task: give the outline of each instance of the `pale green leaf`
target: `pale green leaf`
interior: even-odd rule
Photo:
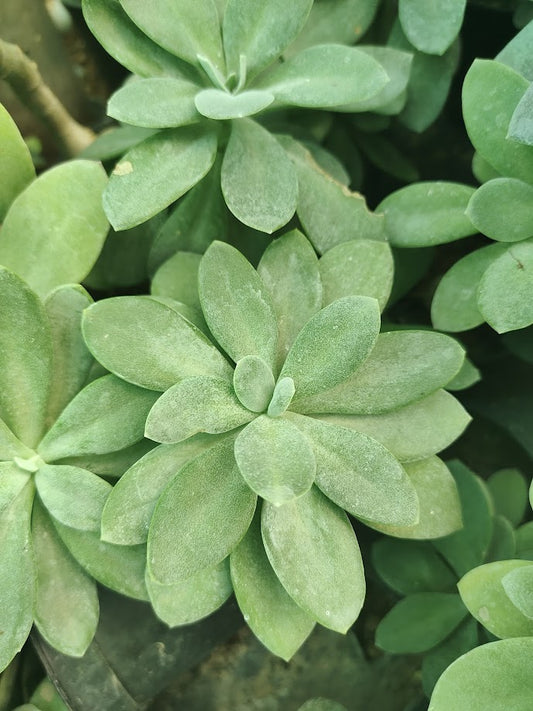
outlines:
[[[292,230],[270,244],[265,251],[259,263],[257,270],[271,297],[278,324],[278,361],[280,368],[298,333],[307,322],[322,307],[322,286],[317,257],[310,243],[300,231]]]
[[[198,290],[198,272],[201,255],[190,252],[179,251],[162,264],[154,275],[151,284],[151,295],[168,297],[196,308],[200,309]]]
[[[463,601],[473,616],[487,629],[499,638],[529,636],[533,636],[533,620],[525,615],[511,602],[501,580],[511,572],[521,567],[528,568],[533,567],[529,561],[517,560],[508,560],[489,563],[473,569],[466,574],[458,583],[459,592]]]
[[[43,434],[52,367],[52,345],[49,327],[44,309],[37,296],[20,278],[6,269],[0,268],[0,371],[3,375],[0,391],[0,415],[13,434],[31,449],[35,447]]]
[[[327,390],[344,381],[365,361],[375,344],[380,329],[380,319],[378,302],[372,298],[364,296],[347,296],[330,304],[317,313],[310,319],[297,336],[287,356],[279,377],[291,377],[294,381],[296,389],[294,402]]]
[[[365,593],[365,582],[363,566],[357,541],[351,525],[345,513],[331,502],[314,486],[306,495],[279,507],[264,501],[261,522],[263,542],[269,561],[282,585],[296,603],[311,617],[324,626],[344,634],[357,618],[363,604]]]
[[[233,94],[220,89],[209,88],[201,91],[196,95],[194,103],[198,112],[205,117],[216,120],[225,120],[242,118],[256,114],[267,108],[274,100],[274,95],[268,91],[260,90],[249,90]]]
[[[236,397],[231,383],[224,380],[207,376],[194,376],[184,378],[161,395],[148,414],[146,421],[145,436],[155,441],[167,444],[179,442],[201,432],[213,434],[217,434],[229,431],[251,420],[255,415],[244,407]]]
[[[250,227],[270,234],[286,224],[292,217],[296,209],[298,187],[296,175],[293,165],[283,149],[274,136],[252,119],[239,119],[232,122],[231,132],[222,165],[221,180],[222,191],[228,208],[239,220]]]
[[[247,623],[259,640],[274,654],[288,661],[300,647],[313,629],[315,623],[291,598],[280,583],[269,562],[261,538],[260,517],[256,516],[255,520],[242,540],[230,555],[231,578],[239,606]]]
[[[208,375],[230,379],[233,373],[226,360],[198,329],[169,306],[147,297],[118,297],[98,302],[85,311],[82,323],[84,337],[94,356],[108,369],[128,381],[146,388],[163,391],[169,388],[181,378],[193,375]]]
[[[170,77],[155,77],[130,81],[112,95],[107,106],[107,114],[118,121],[137,126],[151,128],[166,128],[177,127],[198,122],[201,118],[195,106],[195,97],[202,87],[186,80]]]
[[[229,560],[225,559],[214,567],[202,570],[186,580],[171,584],[162,584],[147,574],[146,583],[151,603],[156,614],[163,622],[171,627],[188,624],[199,621],[217,610],[229,597],[233,592],[229,569]]]
[[[199,125],[163,130],[148,138],[125,154],[115,167],[103,196],[103,203],[106,214],[114,229],[119,230],[133,227],[145,221],[167,207],[200,181],[210,170],[216,157],[217,143],[217,136],[210,126]]]
[[[367,435],[312,418],[293,415],[292,420],[309,440],[316,459],[316,484],[329,499],[355,516],[392,525],[410,526],[418,521],[418,500],[413,484],[396,458],[378,442]]]
[[[486,482],[493,500],[496,512],[506,517],[513,527],[517,527],[522,521],[526,512],[528,500],[528,486],[522,473],[518,469],[509,468],[502,469],[492,474]]]
[[[2,223],[12,202],[35,178],[35,171],[29,150],[20,133],[15,123],[4,106],[0,104],[0,142],[2,146],[2,154],[0,160],[0,223]]]
[[[531,85],[530,85],[514,111],[509,125],[508,136],[511,139],[533,147],[533,121],[532,117],[533,109],[533,90]]]
[[[505,592],[511,601],[520,611],[524,615],[530,619],[533,619],[533,565],[518,567],[513,569],[502,578],[502,584]]]
[[[438,390],[427,397],[414,403],[390,412],[376,415],[321,415],[321,420],[368,435],[379,442],[399,460],[403,462],[424,459],[443,450],[459,437],[470,422],[471,418],[458,400],[444,390]]]
[[[466,389],[470,387],[481,380],[481,373],[467,357],[465,359],[461,368],[457,374],[446,386],[447,390],[454,391],[458,391]]]
[[[117,126],[107,129],[97,136],[91,144],[80,153],[80,157],[92,160],[106,161],[113,159],[117,159],[129,150],[157,132],[157,129],[125,125],[123,126]]]
[[[253,517],[257,497],[244,482],[237,467],[233,453],[234,439],[228,438],[200,455],[184,466],[163,492],[159,499],[153,515],[148,537],[148,567],[151,577],[162,583],[176,583],[191,577],[203,569],[214,566],[225,558],[243,537]]]
[[[273,305],[268,290],[255,270],[242,254],[236,249],[228,244],[216,241],[207,250],[200,264],[199,273],[199,288],[200,300],[206,321],[216,340],[235,362],[248,355],[260,356],[270,367],[274,367],[277,345],[277,324]]]
[[[329,390],[311,397],[302,398],[294,408],[303,413],[358,414],[365,415],[388,412],[423,399],[444,386],[458,373],[464,358],[464,351],[457,341],[445,335],[429,331],[397,331],[380,334],[370,355],[347,380]]]
[[[8,509],[27,483],[31,476],[31,473],[20,468],[13,462],[9,461],[7,462],[0,462],[0,516]]]
[[[248,355],[238,361],[234,372],[233,387],[235,394],[242,405],[253,412],[259,413],[266,410],[271,400],[274,391],[275,385],[274,377],[271,369],[259,356]]]
[[[0,263],[22,277],[42,298],[54,287],[62,284],[80,282],[89,272],[101,251],[108,229],[108,223],[102,208],[102,193],[107,183],[106,173],[100,164],[85,160],[74,160],[59,165],[43,173],[22,192],[13,203],[4,221],[0,238]]]
[[[142,439],[147,414],[157,398],[158,393],[133,386],[112,375],[106,375],[90,383],[68,404],[41,442],[38,448],[39,454],[48,462],[61,459],[65,457],[92,454],[103,454],[123,449],[134,444]]]
[[[326,305],[344,296],[357,295],[369,296],[377,299],[381,310],[384,309],[390,294],[393,280],[394,264],[391,249],[387,243],[363,239],[359,239],[337,245],[325,253],[319,261],[320,275],[324,292],[323,303]]]
[[[376,212],[385,214],[385,230],[392,245],[399,247],[423,247],[436,245],[456,240],[474,234],[476,230],[465,213],[469,201],[475,189],[462,184],[447,182],[420,182],[400,189],[385,198],[377,207]]]
[[[507,251],[507,245],[501,244],[491,244],[468,254],[454,264],[443,277],[438,285],[433,298],[431,309],[431,314],[434,327],[441,330],[455,332],[471,329],[481,324],[485,320],[478,307],[478,291],[480,282],[487,268],[503,254]]]
[[[24,445],[13,433],[5,423],[4,421],[0,419],[0,463],[7,462],[15,457],[30,458],[34,454],[32,450]]]
[[[204,335],[210,340],[210,333],[200,308],[189,306],[188,304],[177,301],[170,297],[157,295],[152,294],[152,298],[175,311],[187,321],[194,326]]]
[[[306,493],[312,485],[315,477],[316,467],[315,459],[310,442],[290,420],[283,418],[274,418],[267,415],[261,415],[243,429],[236,438],[234,452],[239,471],[250,488],[261,497],[277,506],[281,506]]]
[[[486,269],[480,281],[478,295],[478,303],[479,309],[487,322],[499,333],[505,332],[526,327],[533,323],[533,301],[531,297],[533,290],[533,239],[512,245]]]
[[[74,560],[62,542],[44,510],[36,502],[34,506],[32,524],[32,540],[35,557],[36,589],[34,608],[34,617],[37,628],[46,641],[63,654],[80,657],[85,653],[94,636],[99,616],[99,606],[96,585]]]
[[[530,21],[524,28],[512,38],[496,56],[497,61],[510,67],[530,81],[533,81],[533,63],[531,55],[531,43],[533,40],[533,25]]]
[[[466,6],[466,0],[445,0],[437,4],[426,0],[399,0],[399,16],[402,27],[409,40],[418,50],[430,54],[442,55],[451,44],[460,31]]]
[[[501,177],[490,180],[477,189],[470,200],[467,210],[467,214],[474,225],[479,231],[492,239],[504,242],[514,242],[526,239],[533,236],[533,185],[524,182],[513,178],[505,178]]]
[[[288,408],[295,393],[295,387],[294,380],[290,377],[284,377],[279,379],[275,386],[271,401],[268,407],[267,414],[272,417],[277,417],[283,414]]]

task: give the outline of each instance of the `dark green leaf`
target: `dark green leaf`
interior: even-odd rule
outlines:
[[[458,34],[461,27],[466,6],[466,0],[446,0],[438,5],[424,0],[399,0],[399,17],[404,31],[409,39],[416,48],[424,53],[442,55],[450,45]]]
[[[468,652],[479,644],[478,637],[478,626],[476,620],[469,617],[454,630],[451,635],[438,645],[424,654],[422,662],[422,682],[425,694],[429,697],[438,679],[448,666],[459,657]]]
[[[13,201],[35,177],[35,172],[29,150],[13,120],[6,109],[0,103],[0,142],[2,146],[2,155],[0,159],[0,223],[3,222],[8,209]]]
[[[528,488],[525,478],[518,469],[509,468],[497,471],[488,479],[487,484],[495,506],[496,512],[505,516],[514,527],[517,527],[521,522],[526,512],[528,500]]]

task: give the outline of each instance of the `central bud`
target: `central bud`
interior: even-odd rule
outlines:
[[[45,465],[45,462],[37,453],[32,456],[27,458],[18,457],[14,457],[13,461],[19,468],[25,471],[30,473],[34,473],[41,467]]]
[[[273,395],[275,383],[274,377],[271,369],[263,359],[257,356],[252,355],[248,355],[239,360],[236,365],[233,378],[233,384],[235,393],[242,405],[253,412],[260,413],[266,410]]]

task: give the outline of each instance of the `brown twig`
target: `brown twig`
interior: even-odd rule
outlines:
[[[53,92],[45,83],[36,64],[23,53],[19,46],[0,39],[0,79],[7,81],[23,103],[43,122],[56,138],[60,145],[67,155],[72,156],[77,154],[91,143],[95,137],[93,131],[77,122],[69,113]]]

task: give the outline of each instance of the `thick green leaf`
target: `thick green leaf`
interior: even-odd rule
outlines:
[[[442,642],[431,650],[424,654],[422,661],[422,685],[425,693],[429,698],[437,681],[446,668],[459,657],[479,645],[478,634],[478,625],[475,619],[468,617]]]
[[[316,460],[316,484],[329,499],[355,516],[391,525],[410,526],[418,521],[418,499],[412,483],[402,467],[392,454],[374,439],[364,434],[323,422],[317,419],[293,415],[293,420],[311,442]]]
[[[500,514],[493,515],[493,526],[491,542],[486,557],[486,562],[490,562],[509,559],[515,557],[516,549],[516,537],[513,527],[507,518]]]
[[[3,632],[0,636],[0,670],[4,670],[26,642],[33,622],[33,607],[35,580],[32,545],[30,531],[30,522],[34,491],[33,483],[28,481],[9,506],[0,513],[0,539],[2,543],[0,550],[0,569],[2,577],[2,603],[0,607],[0,628]]]
[[[151,603],[157,616],[170,627],[196,622],[211,614],[221,606],[229,597],[233,590],[229,570],[229,560],[225,559],[213,568],[202,570],[186,580],[171,584],[162,584],[147,574],[146,583]]]
[[[167,75],[183,78],[190,78],[193,73],[189,66],[151,40],[130,19],[121,6],[118,0],[82,0],[82,6],[84,18],[88,26],[99,42],[116,60],[134,74],[144,77]]]
[[[270,367],[274,366],[277,347],[277,326],[273,303],[266,287],[253,267],[237,249],[225,243],[215,241],[207,250],[200,264],[198,280],[200,299],[205,318],[210,330],[218,342],[235,362],[248,355],[260,356]]]
[[[143,438],[142,440],[131,446],[119,451],[99,455],[91,454],[80,456],[67,457],[61,460],[61,464],[67,465],[71,465],[86,469],[102,477],[113,479],[117,479],[122,476],[129,467],[157,445],[155,443]]]
[[[404,462],[424,459],[441,451],[461,435],[471,418],[458,400],[444,390],[438,390],[426,398],[388,413],[373,415],[322,415],[321,420],[366,434],[379,442],[385,447],[398,459]]]
[[[163,394],[152,407],[146,420],[145,436],[155,441],[167,444],[179,442],[201,432],[213,434],[217,434],[229,431],[253,419],[254,415],[239,402],[231,384],[224,380],[206,376],[195,376],[182,379]]]
[[[230,379],[233,371],[222,355],[195,326],[169,306],[151,298],[133,296],[112,298],[98,302],[85,311],[82,324],[84,338],[93,354],[106,368],[128,381],[146,388],[163,391],[172,386],[181,378],[193,375],[208,375]]]
[[[533,619],[525,616],[510,600],[502,583],[502,579],[511,572],[521,567],[532,568],[531,562],[520,560],[508,560],[489,563],[470,570],[458,583],[458,588],[462,599],[472,615],[493,634],[500,638],[528,636],[533,636]]]
[[[275,96],[277,104],[282,104],[313,108],[329,108],[347,105],[372,98],[382,90],[390,80],[380,62],[369,54],[358,49],[342,45],[330,44],[307,48],[265,73],[256,86],[267,90]]]
[[[504,242],[514,242],[526,239],[533,236],[533,185],[524,182],[513,178],[496,178],[487,182],[475,191],[468,205],[467,214],[474,225],[479,231],[492,239]]]
[[[508,137],[514,140],[533,147],[533,123],[531,116],[533,109],[533,91],[530,85],[514,111],[509,126]]]
[[[409,40],[418,50],[430,54],[442,55],[451,44],[460,31],[466,6],[466,0],[446,0],[438,4],[424,0],[399,0],[399,16],[402,27]]]
[[[146,546],[142,545],[130,546],[119,546],[101,541],[99,534],[91,531],[83,531],[65,526],[56,520],[52,520],[60,537],[72,555],[90,576],[107,587],[126,596],[146,601],[148,597],[144,580],[146,564]]]
[[[338,182],[347,187],[353,181],[344,165],[331,151],[322,145],[311,140],[301,141],[301,145],[305,147],[310,153],[317,164],[328,174]],[[287,140],[287,135],[281,140]]]
[[[183,126],[188,124],[195,123],[201,119],[195,105],[195,97],[201,87],[189,81],[171,77],[155,77],[130,81],[112,95],[107,105],[107,114],[118,121],[137,126],[151,128],[167,128]]]
[[[10,460],[19,457],[24,459],[31,458],[34,454],[33,450],[32,450],[27,447],[16,437],[3,420],[0,419],[0,464],[11,464]],[[0,481],[3,479],[0,476]]]
[[[507,245],[499,244],[492,244],[474,251],[468,254],[453,265],[443,277],[436,289],[431,308],[431,314],[434,327],[441,330],[455,332],[471,329],[481,324],[485,320],[478,307],[478,291],[480,282],[487,268],[503,254],[507,251]]]
[[[213,0],[155,0],[149,4],[141,0],[120,0],[122,7],[137,26],[156,43],[171,53],[192,64],[198,64],[198,55],[205,57],[217,68],[224,70],[224,60],[217,9]]]
[[[385,215],[385,230],[392,245],[399,247],[423,247],[436,245],[448,242],[474,234],[476,230],[464,212],[475,189],[462,184],[447,182],[420,182],[400,189],[385,198],[375,210]]]
[[[94,636],[99,616],[99,603],[95,584],[74,560],[62,542],[42,507],[36,504],[33,511],[32,528],[32,540],[35,559],[36,581],[36,591],[34,607],[34,616],[37,627],[45,639],[56,649],[64,654],[80,657],[85,653]]]
[[[80,157],[92,160],[106,161],[113,159],[117,159],[130,149],[156,133],[158,129],[151,129],[125,125],[109,128],[102,133],[85,149],[80,153]]]
[[[502,578],[502,584],[505,592],[511,601],[520,611],[524,615],[530,619],[533,619],[533,565],[518,567],[513,569]]]
[[[6,269],[0,268],[0,371],[2,375],[2,385],[0,389],[0,416],[16,437],[29,447],[34,448],[40,440],[44,429],[52,366],[52,346],[50,332],[44,309],[35,293],[18,277]]]
[[[369,296],[377,299],[381,310],[384,309],[391,291],[394,271],[394,264],[391,250],[387,243],[363,239],[359,239],[337,245],[325,253],[320,260],[320,274],[324,292],[323,303],[326,305],[344,296],[357,295]]]
[[[397,331],[380,334],[370,355],[362,365],[345,381],[325,392],[299,400],[294,409],[306,413],[357,414],[365,415],[389,412],[422,399],[443,387],[458,373],[464,358],[464,351],[457,341],[445,335],[429,331]]]
[[[261,642],[273,653],[288,661],[300,647],[313,629],[315,623],[291,598],[280,583],[269,562],[261,539],[260,518],[257,514],[256,519],[245,536],[230,556],[231,579],[237,600],[246,622]]]
[[[253,115],[263,111],[274,101],[274,95],[267,91],[261,90],[249,90],[233,94],[221,89],[208,88],[199,92],[194,101],[197,111],[202,115],[210,119],[221,120],[237,119]]]
[[[463,87],[463,116],[470,139],[478,152],[501,174],[531,183],[533,182],[533,148],[508,139],[507,134],[510,122],[515,109],[529,85],[528,81],[512,69],[496,61],[476,59],[466,75]],[[498,91],[493,90],[497,85]]]
[[[13,203],[4,221],[0,238],[0,263],[22,277],[42,298],[54,287],[62,284],[80,282],[89,272],[101,251],[108,229],[108,224],[102,208],[102,193],[107,183],[106,173],[100,164],[84,160],[74,160],[59,165],[43,173],[24,190]]]
[[[533,560],[533,521],[522,525],[515,531],[516,545],[516,557],[525,560]]]
[[[419,540],[426,539],[437,539],[448,535],[462,527],[461,505],[456,484],[448,468],[437,456],[426,459],[404,464],[404,468],[409,476],[417,494],[419,503],[419,522],[413,526],[395,526],[378,524],[374,521],[364,521],[370,526],[391,536],[402,538]]]
[[[277,506],[281,506],[306,493],[312,485],[315,477],[316,467],[315,459],[310,442],[290,420],[283,418],[274,418],[267,415],[260,415],[240,432],[235,441],[235,458],[241,474],[252,490],[261,497]]]
[[[365,594],[365,582],[363,566],[357,541],[350,523],[344,512],[327,499],[319,490],[313,487],[307,494],[278,508],[268,502],[263,503],[261,523],[264,546],[271,565],[284,588],[300,607],[323,626],[345,633],[357,618],[363,603]]]
[[[120,545],[134,545],[146,542],[150,522],[157,500],[168,483],[188,461],[218,442],[219,438],[207,435],[199,435],[191,439],[174,445],[161,445],[150,451],[132,465],[119,480],[111,491],[103,509],[101,525],[101,540]]]
[[[201,255],[190,252],[179,251],[162,264],[156,272],[151,283],[151,293],[155,296],[165,296],[193,307],[200,309],[198,290],[198,272]]]
[[[50,326],[52,338],[53,356],[50,394],[48,402],[47,425],[51,425],[65,407],[83,386],[87,379],[89,371],[94,361],[84,342],[81,331],[81,312],[92,303],[92,299],[82,286],[69,285],[56,288],[48,296],[44,304]]]
[[[45,465],[40,467],[35,476],[35,483],[41,500],[51,516],[58,521],[66,526],[84,531],[99,532],[101,515],[104,504],[112,488],[106,481],[86,470],[71,466],[61,465]]]
[[[308,397],[329,389],[344,381],[365,361],[375,344],[380,329],[380,319],[378,302],[374,298],[363,296],[347,296],[330,304],[317,313],[310,319],[297,336],[287,356],[279,377],[292,377],[296,387],[295,401]]]
[[[466,389],[470,387],[481,380],[481,374],[478,368],[476,368],[470,360],[466,356],[461,368],[457,374],[446,386],[447,390],[455,392]]]
[[[70,402],[40,443],[37,451],[48,462],[61,459],[65,457],[90,454],[103,454],[120,450],[130,446],[141,440],[143,436],[146,416],[159,395],[155,392],[133,386],[112,375],[107,375],[90,383]]]
[[[531,43],[533,39],[533,25],[529,21],[524,28],[512,38],[496,56],[495,60],[512,68],[530,81],[533,81],[533,63],[531,55]]]
[[[379,575],[386,583],[390,587],[402,595],[424,592],[451,592],[455,590],[457,578],[442,558],[428,542],[409,541],[383,537],[374,544],[372,550],[372,561]]]
[[[2,223],[12,202],[35,178],[35,171],[29,150],[13,120],[6,109],[0,103],[0,142],[2,146],[2,154],[0,160],[0,223]]]
[[[210,170],[215,159],[217,146],[217,136],[210,126],[200,125],[163,130],[148,138],[130,150],[114,168],[103,197],[104,208],[110,222],[116,230],[120,230],[133,227],[147,220],[168,206],[200,181]]]
[[[476,150],[472,159],[472,172],[480,184],[501,176]]]
[[[496,471],[487,481],[487,485],[490,491],[496,511],[496,512],[506,517],[515,528],[520,524],[526,512],[528,497],[528,486],[524,477],[518,469],[509,468]]]
[[[462,621],[469,614],[457,593],[421,592],[409,595],[396,604],[385,616],[380,622],[376,631],[376,645],[386,651],[394,654],[421,653],[431,649],[444,640]]]
[[[221,180],[222,191],[228,208],[243,223],[256,229],[270,234],[286,224],[291,218],[296,210],[298,186],[294,167],[283,149],[274,136],[252,119],[239,119],[232,122],[231,132],[222,165]]]
[[[233,453],[234,439],[228,438],[200,455],[184,466],[163,492],[159,499],[153,515],[148,537],[148,567],[150,575],[160,583],[175,583],[189,578],[205,568],[212,567],[223,560],[234,548],[244,535],[253,517],[257,498],[244,482],[237,467]]]
[[[533,323],[533,301],[531,297],[533,290],[533,238],[524,242],[514,244],[493,262],[486,269],[480,281],[478,295],[478,305],[480,311],[488,323],[499,333],[505,332],[526,327]]]
[[[235,394],[242,405],[253,412],[259,413],[265,411],[269,405],[274,391],[275,385],[274,377],[271,368],[258,356],[249,355],[239,360],[236,365],[233,381],[233,387]]]
[[[301,144],[291,139],[284,138],[283,144],[294,163],[298,177],[298,195],[297,212],[306,234],[319,253],[323,253],[340,243],[359,238],[380,240],[384,240],[384,217],[371,212],[368,208],[364,197],[358,193],[352,192],[321,169],[312,156]]]
[[[506,711],[511,708],[515,711],[530,711],[533,694],[533,664],[532,660],[533,638],[519,638],[495,642],[483,645],[462,656],[447,668],[437,683],[430,702],[429,711]]]
[[[234,72],[243,84],[246,79],[250,79],[275,60],[298,35],[306,21],[314,0],[292,0],[289,4],[283,0],[229,0],[224,14],[223,27],[224,46],[229,72]],[[246,62],[243,76],[241,69],[241,56],[245,57]]]

